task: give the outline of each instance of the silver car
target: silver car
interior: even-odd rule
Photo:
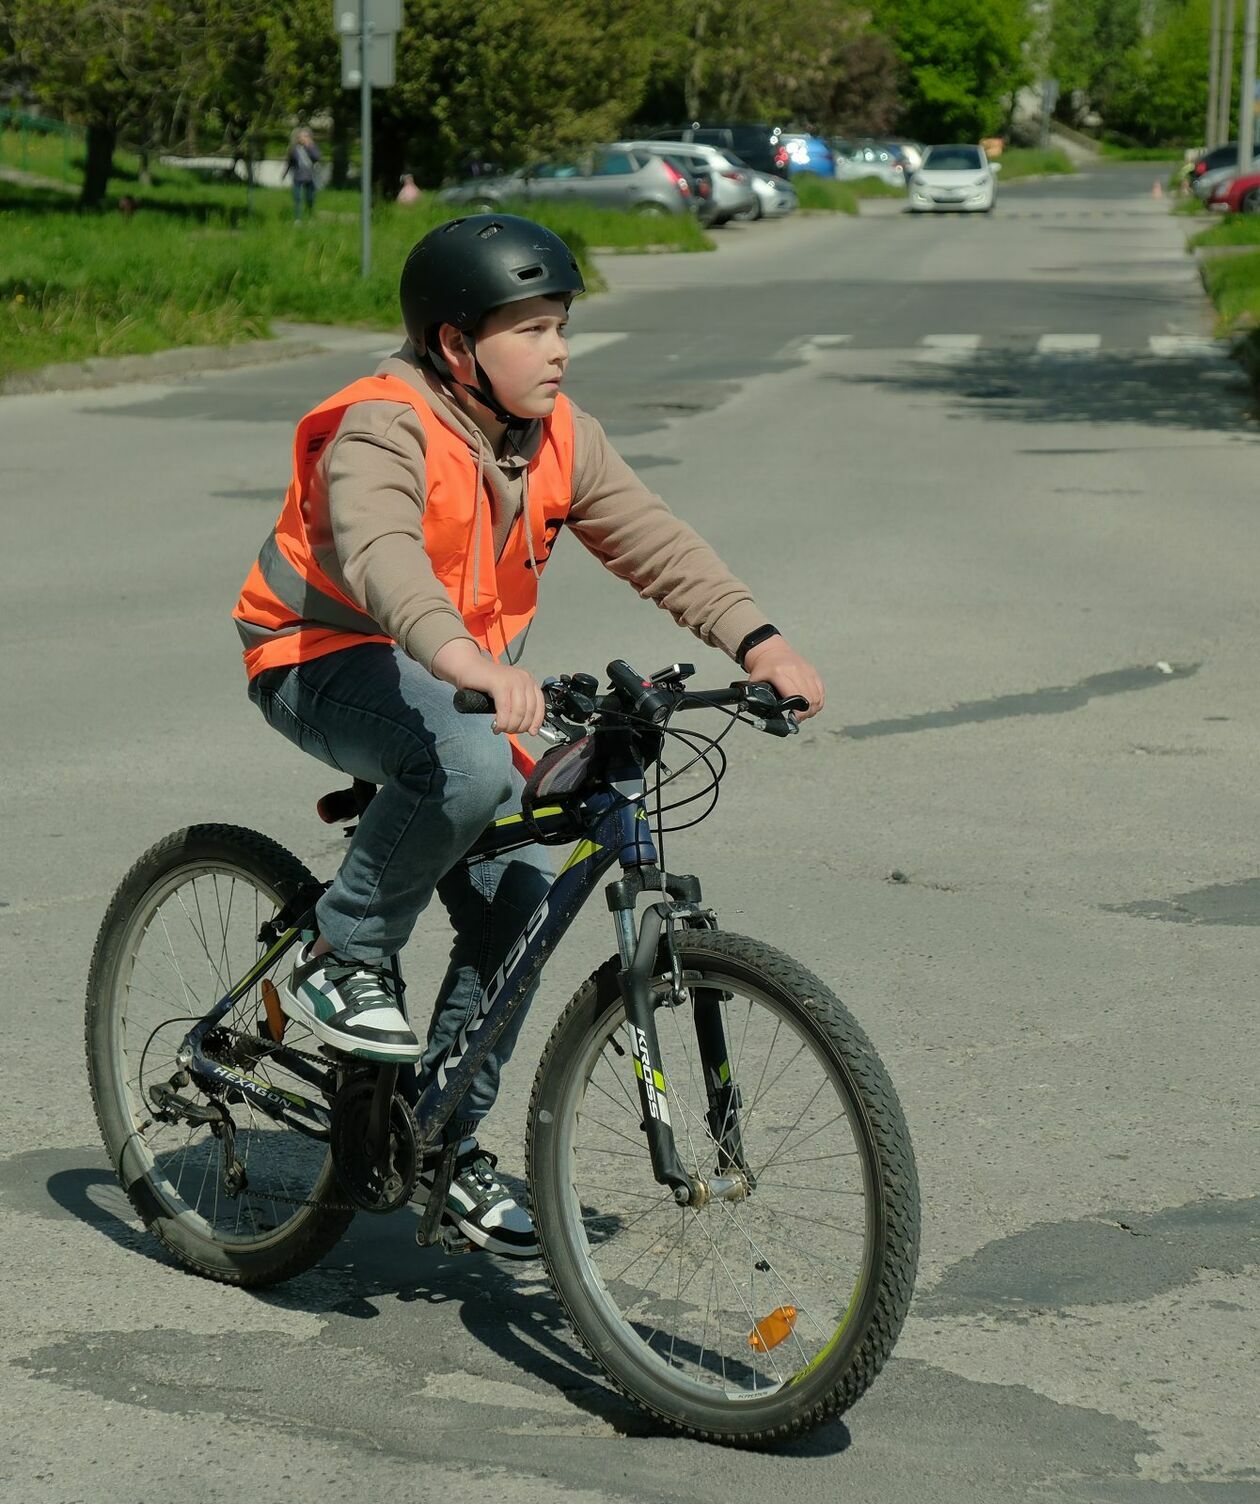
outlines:
[[[751,180],[751,169],[723,148],[696,143],[649,140],[621,144],[624,149],[637,153],[648,152],[675,159],[684,165],[694,164],[709,171],[712,177],[713,195],[716,212],[710,223],[720,225],[740,214],[754,209],[758,201]]]
[[[742,221],[782,217],[795,211],[799,206],[798,194],[791,183],[773,175],[749,169],[751,181],[757,200],[756,208],[736,214],[735,219]]]
[[[510,201],[582,202],[645,214],[691,214],[696,208],[691,186],[683,172],[658,154],[617,145],[603,145],[569,158],[538,162],[516,172],[495,177],[478,177],[441,190],[437,196],[444,202],[480,209],[495,209]]]
[[[855,181],[872,176],[892,187],[902,188],[906,186],[904,166],[892,152],[880,145],[832,142],[835,158],[835,177],[842,181]]]

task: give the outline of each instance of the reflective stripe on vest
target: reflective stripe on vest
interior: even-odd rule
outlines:
[[[356,634],[379,634],[379,627],[372,618],[321,590],[312,580],[306,578],[289,562],[280,549],[273,530],[260,550],[257,567],[271,593],[294,614],[295,619],[286,625],[271,627],[237,617],[236,627],[247,650],[283,636],[292,636],[308,625],[317,624]]]
[[[436,576],[456,606],[469,634],[497,659],[527,630],[536,608],[538,578],[570,507],[573,458],[573,415],[566,398],[558,395],[553,415],[544,421],[542,443],[525,476],[525,506],[514,522],[498,560],[494,556],[492,516],[486,483],[477,495],[477,461],[466,441],[414,387],[397,377],[374,376],[354,382],[305,415],[295,432],[293,474],[281,514],[247,579],[233,614],[245,648],[245,664],[251,677],[262,670],[304,661],[358,643],[391,641],[378,624],[346,597],[319,567],[311,540],[310,485],[314,469],[349,407],[358,401],[385,400],[411,405],[426,433],[426,493],[422,522],[425,544]]]

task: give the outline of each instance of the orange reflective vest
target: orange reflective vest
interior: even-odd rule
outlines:
[[[324,401],[301,420],[295,434],[292,477],[279,518],[247,578],[233,615],[244,645],[245,668],[251,678],[264,669],[293,665],[357,644],[393,640],[318,567],[311,532],[321,529],[327,546],[327,519],[314,518],[310,502],[311,478],[321,455],[335,436],[347,409],[355,403],[377,399],[412,405],[426,434],[426,497],[422,523],[425,545],[437,578],[457,608],[471,638],[498,660],[528,627],[536,610],[538,578],[571,505],[573,462],[573,419],[568,399],[559,394],[553,414],[544,421],[542,443],[527,472],[526,505],[513,524],[500,557],[495,558],[488,482],[477,486],[477,461],[466,440],[412,385],[392,375],[361,378]]]

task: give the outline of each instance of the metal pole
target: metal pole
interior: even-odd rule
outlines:
[[[1219,114],[1221,17],[1221,0],[1212,0],[1211,9],[1208,97],[1205,136],[1205,145],[1209,150],[1220,144],[1217,138],[1217,122]]]
[[[1220,101],[1218,119],[1218,135],[1220,144],[1228,143],[1232,113],[1233,65],[1233,39],[1235,26],[1236,0],[1225,0],[1225,11],[1222,42],[1222,58],[1220,72]]]
[[[1238,175],[1242,176],[1251,170],[1255,129],[1255,93],[1257,58],[1257,0],[1246,0],[1239,112],[1238,141]]]
[[[371,214],[372,158],[371,81],[369,69],[369,23],[366,13],[366,0],[358,0],[361,85],[361,276],[365,281],[371,274]]]

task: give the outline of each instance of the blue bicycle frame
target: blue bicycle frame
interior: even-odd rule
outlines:
[[[661,873],[645,810],[646,784],[642,766],[631,766],[606,778],[603,788],[582,800],[584,835],[484,991],[481,1002],[440,1063],[415,1108],[420,1153],[435,1143],[499,1036],[525,1004],[533,983],[601,878],[618,862],[624,874],[608,886],[609,906],[615,917],[622,968],[619,974],[642,1105],[644,1127],[657,1181],[671,1186],[683,1205],[702,1193],[677,1158],[661,1069],[649,981],[656,972],[663,933],[671,956],[674,923],[708,928],[713,917],[701,907],[698,880]],[[208,1056],[206,1037],[313,923],[312,902],[279,934],[273,921],[259,937],[272,942],[254,966],[187,1035],[177,1056],[178,1064],[197,1078],[238,1094],[264,1113],[314,1137],[327,1137],[330,1116],[327,1104],[283,1091]],[[701,1055],[714,1080],[712,1109],[723,1126],[722,1161],[725,1166],[743,1161],[735,1113],[739,1099],[726,1067],[726,1048],[716,1007],[696,1007]],[[502,854],[535,841],[523,814],[497,820],[467,853],[466,861]],[[334,1065],[325,1069],[276,1041],[267,1053],[294,1075],[325,1093],[333,1080]],[[557,807],[533,811],[531,823],[542,836],[572,831],[573,815]],[[667,900],[648,907],[636,927],[635,901],[643,891],[660,891]],[[674,963],[674,988],[681,988],[681,977]]]

